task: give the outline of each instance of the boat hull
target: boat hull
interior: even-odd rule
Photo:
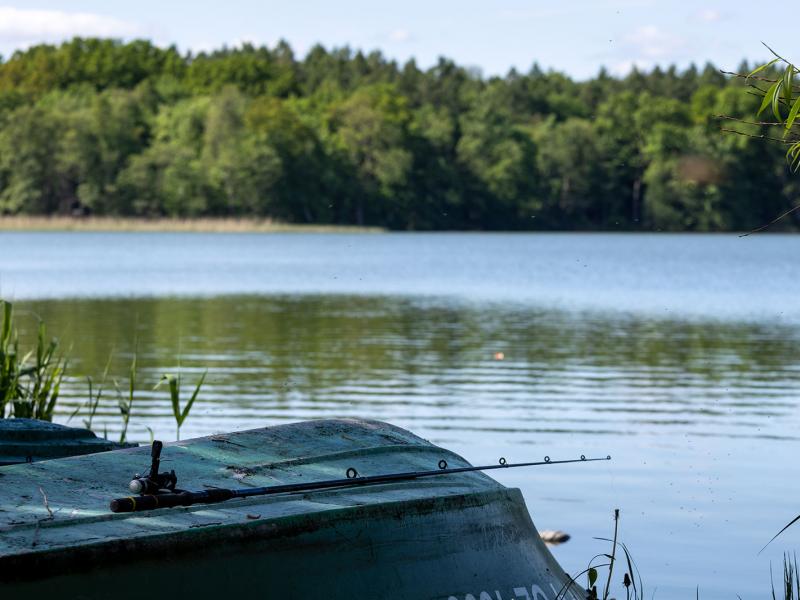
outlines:
[[[530,518],[519,489],[501,489],[460,495],[352,506],[312,514],[294,515],[262,521],[256,512],[250,521],[236,526],[215,524],[214,506],[202,512],[203,522],[191,529],[169,535],[105,541],[76,548],[51,548],[41,552],[32,551],[4,563],[0,578],[0,595],[5,598],[56,597],[87,600],[140,598],[155,593],[198,599],[228,597],[343,600],[347,599],[528,600],[580,599],[581,591],[576,584],[564,594],[569,580],[542,542]],[[259,511],[259,502],[243,500],[236,503]],[[313,502],[325,502],[325,493],[314,493]],[[161,513],[183,509],[168,509],[152,512],[155,520]]]

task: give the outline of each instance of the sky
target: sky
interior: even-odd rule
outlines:
[[[431,66],[443,55],[465,66],[478,68],[486,76],[506,74],[511,67],[525,73],[534,62],[581,79],[593,77],[602,66],[620,76],[635,66],[648,70],[656,65],[701,65],[708,61],[733,71],[745,57],[753,62],[769,56],[761,41],[791,59],[798,39],[794,4],[786,0],[773,0],[757,11],[758,4],[741,0],[532,0],[408,0],[388,2],[361,0],[222,0],[144,0],[120,2],[110,0],[30,1],[5,3],[0,0],[0,54],[7,58],[15,51],[41,42],[54,43],[76,36],[98,36],[125,39],[142,38],[196,52],[248,42],[271,45],[285,38],[300,57],[318,42],[329,48],[347,45],[367,51],[377,49],[402,63],[413,57],[421,67]]]

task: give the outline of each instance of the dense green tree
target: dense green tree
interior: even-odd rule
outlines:
[[[537,129],[537,137],[539,150],[537,167],[539,172],[546,174],[547,185],[546,196],[551,199],[543,216],[548,221],[560,222],[558,227],[562,229],[601,227],[607,216],[594,212],[605,208],[596,201],[596,192],[592,187],[602,178],[598,173],[602,164],[596,129],[589,120],[575,118],[562,122],[557,122],[551,119]]]
[[[39,106],[23,106],[13,112],[0,132],[0,210],[5,213],[23,213],[40,214],[67,213],[71,210],[73,197],[63,184],[59,171],[57,158],[60,141],[60,124],[56,115]]]
[[[460,137],[456,145],[456,153],[460,163],[472,184],[467,187],[462,218],[473,228],[502,228],[504,223],[514,223],[520,211],[529,213],[539,208],[536,198],[535,148],[530,135],[522,128],[515,124],[508,88],[499,81],[495,81],[478,94],[473,101],[470,109],[463,113],[459,120]]]
[[[212,99],[206,118],[200,164],[207,179],[207,188],[213,197],[210,203],[213,214],[232,215],[271,215],[274,196],[273,188],[280,176],[281,164],[277,153],[269,144],[264,134],[253,133],[246,129],[244,119],[247,100],[236,88],[228,88]]]
[[[356,223],[374,222],[374,216],[385,211],[384,204],[391,202],[396,192],[405,184],[411,164],[412,157],[405,144],[410,117],[406,98],[398,94],[394,86],[382,84],[360,88],[340,104],[332,108],[328,136],[331,151],[345,158],[355,176],[355,185],[350,188],[348,196],[353,209],[353,217]]]
[[[205,174],[200,159],[210,99],[205,96],[181,101],[173,105],[164,105],[154,119],[152,129],[152,142],[143,152],[132,157],[119,176],[120,188],[131,214],[148,216],[195,216],[208,213],[211,209],[208,191],[205,186]]]

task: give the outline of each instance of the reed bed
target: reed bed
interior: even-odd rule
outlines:
[[[23,354],[20,350],[18,331],[15,326],[12,303],[0,299],[0,418],[29,418],[52,422],[59,396],[60,388],[68,367],[68,359],[59,350],[58,338],[47,339],[46,324],[39,318],[35,348]],[[190,413],[204,383],[208,370],[200,377],[189,400],[181,407],[180,397],[182,378],[179,365],[177,374],[164,374],[153,390],[158,389],[164,383],[169,389],[169,396],[176,424],[176,437],[180,440],[180,428]],[[87,376],[87,399],[71,413],[69,420],[79,415],[85,416],[83,422],[86,429],[92,430],[93,420],[99,409],[107,385],[112,356],[109,356],[102,376],[98,382]],[[137,381],[137,352],[134,352],[128,375],[127,395],[122,391],[125,384],[113,379],[121,421],[120,444],[125,442],[134,404]]]
[[[797,555],[785,553],[783,565],[783,578],[776,594],[774,578],[772,584],[772,596],[773,600],[777,600],[782,597],[785,600],[797,600],[800,596],[800,570],[798,570]]]
[[[287,232],[308,233],[379,233],[386,230],[376,227],[343,226],[335,225],[311,225],[283,223],[268,219],[204,218],[193,219],[104,217],[33,216],[25,215],[0,216],[0,231],[85,231],[122,232],[138,231],[147,232],[203,232],[226,233],[283,233]]]
[[[30,418],[51,421],[59,397],[60,389],[67,367],[67,360],[59,350],[59,343],[56,337],[48,339],[44,322],[39,321],[35,348],[23,354],[19,348],[18,335],[13,323],[13,308],[11,304],[0,300],[0,418],[4,417],[8,408],[11,417]]]

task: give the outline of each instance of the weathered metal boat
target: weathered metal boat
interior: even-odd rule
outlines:
[[[150,448],[136,448],[0,467],[0,598],[140,599],[154,594],[199,599],[238,596],[269,598],[492,600],[579,600],[585,593],[563,571],[537,534],[519,490],[506,488],[482,472],[465,472],[418,480],[230,500],[226,502],[117,514],[109,512],[109,500],[124,494],[132,473],[148,468]],[[203,489],[275,485],[341,478],[350,467],[366,475],[431,469],[444,459],[451,467],[470,466],[463,458],[396,427],[381,422],[358,420],[327,420],[298,423],[167,444],[162,457],[164,466],[179,472],[179,487]]]

